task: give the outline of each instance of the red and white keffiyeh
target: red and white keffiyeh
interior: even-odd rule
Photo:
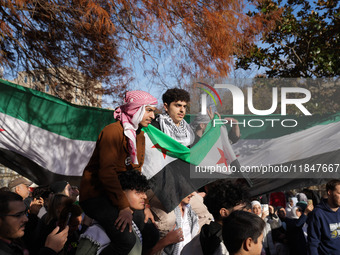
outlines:
[[[125,94],[124,104],[117,108],[114,113],[114,117],[116,120],[120,120],[122,124],[124,129],[124,133],[128,138],[128,147],[132,163],[138,164],[136,146],[136,130],[138,129],[139,125],[143,118],[145,111],[145,106],[151,106],[156,107],[158,102],[157,103],[157,99],[148,93],[143,91],[130,91]]]

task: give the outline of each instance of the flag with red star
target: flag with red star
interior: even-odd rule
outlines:
[[[208,126],[207,131],[200,140],[200,141],[191,148],[187,148],[162,132],[153,126],[149,125],[145,130],[146,143],[145,141],[146,149],[145,158],[142,173],[148,177],[151,181],[151,187],[155,195],[161,202],[164,208],[169,212],[175,208],[184,197],[205,185],[217,179],[224,178],[242,178],[246,176],[238,173],[231,173],[230,169],[233,168],[239,170],[239,164],[229,141],[227,129],[224,125],[219,125],[218,127]]]
[[[241,132],[241,139],[233,145],[229,144],[228,133],[224,126],[214,126],[210,123],[199,142],[191,148],[185,147],[151,126],[145,128],[146,154],[143,172],[150,180],[154,192],[168,210],[178,205],[182,198],[206,184],[218,178],[249,178],[252,184],[250,194],[255,196],[272,192],[321,184],[331,178],[340,178],[340,112],[336,113],[311,116],[232,116],[238,119]],[[73,185],[78,185],[84,169],[92,153],[100,131],[107,125],[114,122],[112,110],[75,105],[53,96],[8,82],[0,79],[0,163],[10,168],[38,184],[48,184],[60,180],[67,180]],[[284,119],[294,119],[298,125],[288,128],[276,126]],[[245,125],[254,118],[265,123],[262,127],[252,127]],[[268,118],[273,118],[277,120],[274,128]],[[238,169],[245,171],[237,173]]]

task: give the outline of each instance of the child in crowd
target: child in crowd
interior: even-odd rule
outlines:
[[[223,237],[223,241],[230,255],[260,255],[262,250],[263,232],[265,226],[265,222],[259,217],[252,213],[244,211],[233,211],[229,216],[224,219],[222,233]]]

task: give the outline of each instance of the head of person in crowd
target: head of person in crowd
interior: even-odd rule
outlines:
[[[245,204],[245,206],[243,210],[243,211],[252,212],[252,206],[250,201],[248,200],[246,200],[244,204]]]
[[[122,172],[119,176],[119,180],[123,190],[129,202],[131,210],[143,210],[145,207],[145,202],[147,198],[146,193],[146,192],[150,187],[149,188],[149,183],[145,176],[141,174],[138,170],[127,170],[129,171]]]
[[[340,207],[340,179],[333,179],[326,184],[326,190],[328,198],[327,197],[327,202],[331,209],[336,210]]]
[[[52,183],[50,186],[50,190],[55,194],[63,194],[69,197],[71,196],[72,192],[72,188],[70,184],[66,181],[59,181]]]
[[[30,181],[23,177],[18,177],[10,182],[8,186],[8,187],[10,190],[11,191],[18,194],[24,199],[26,199],[30,194],[29,186],[33,184],[34,183]]]
[[[296,207],[297,206],[301,208],[303,212],[305,211],[308,205],[307,202],[303,201],[300,201],[296,203]]]
[[[190,101],[190,95],[186,90],[177,88],[172,88],[174,89],[169,89],[164,93],[162,97],[163,103],[164,108],[166,112],[170,117],[174,123],[175,125],[179,126],[180,123],[184,118],[186,114],[187,109],[187,105]]]
[[[27,213],[27,209],[23,201],[23,199],[19,194],[12,192],[6,191],[2,191],[0,194],[0,239],[11,240],[16,239],[22,237],[24,234],[25,226],[28,221]]]
[[[204,114],[198,113],[194,120],[190,124],[195,133],[201,138],[208,124],[211,120],[208,114],[202,115]]]
[[[114,114],[114,118],[118,121],[120,121],[123,127],[125,136],[128,138],[128,147],[132,163],[137,164],[138,162],[137,158],[136,143],[136,131],[141,127],[147,127],[155,117],[155,110],[158,103],[157,99],[148,93],[143,91],[128,91],[125,96],[124,100],[124,104],[116,108]]]
[[[74,204],[72,200],[66,200],[64,204],[64,208],[61,210],[58,221],[57,225],[62,229],[64,229],[68,224],[69,228],[69,236],[70,236],[79,229],[79,227],[82,221],[82,211],[80,206],[76,204]]]
[[[298,202],[299,202],[303,201],[307,203],[308,202],[308,198],[307,198],[306,194],[302,193],[298,193],[296,196]]]
[[[284,207],[280,206],[278,206],[277,209],[277,215],[278,215],[280,219],[284,219],[286,216],[286,211]]]
[[[63,194],[55,194],[50,201],[47,211],[46,218],[44,218],[45,224],[49,224],[52,222],[57,222],[58,219],[61,212],[65,205],[65,203],[69,201],[74,202],[71,198]]]
[[[288,198],[288,202],[287,206],[289,206],[291,208],[295,206],[297,202],[298,202],[296,197],[291,196]]]
[[[74,201],[77,201],[79,198],[79,190],[78,186],[73,185],[72,187],[71,185],[72,192],[70,196]]]
[[[302,214],[303,214],[303,210],[302,208],[298,206],[294,206],[292,209],[292,213],[290,217],[292,219],[299,219]]]
[[[42,198],[44,201],[44,206],[47,207],[50,200],[53,195],[53,193],[50,189],[49,185],[44,185],[36,187],[32,193],[32,197],[37,199]]]
[[[262,208],[260,202],[256,200],[255,200],[251,202],[252,210],[252,212],[260,217],[262,216]]]
[[[212,214],[216,222],[222,224],[223,218],[227,217],[232,212],[236,210],[243,210],[245,206],[245,202],[249,199],[249,195],[245,187],[245,186],[235,184],[230,181],[224,179],[216,181],[208,186],[208,190],[207,194],[204,198],[204,203],[207,207],[208,211]]]
[[[223,223],[222,234],[224,243],[230,255],[235,255],[233,254],[241,255],[245,254],[252,255],[260,255],[262,250],[263,232],[265,226],[265,222],[261,218],[256,216],[255,214],[244,211],[234,211],[228,217],[224,219]]]
[[[191,199],[194,195],[195,193],[194,192],[190,194],[183,199],[182,198],[181,205],[183,206],[184,204],[184,206],[189,204]]]

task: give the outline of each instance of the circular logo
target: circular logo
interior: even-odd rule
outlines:
[[[339,231],[335,230],[331,232],[331,238],[334,239],[338,237],[338,232]]]
[[[127,166],[131,164],[131,158],[129,157],[128,156],[125,160],[125,165],[127,165]]]

